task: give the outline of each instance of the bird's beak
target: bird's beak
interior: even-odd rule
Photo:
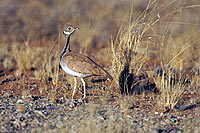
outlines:
[[[77,28],[74,30],[79,30],[81,28]]]

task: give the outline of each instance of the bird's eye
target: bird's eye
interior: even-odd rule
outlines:
[[[68,30],[71,30],[71,27],[68,27]]]

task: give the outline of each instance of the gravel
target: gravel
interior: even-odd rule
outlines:
[[[73,101],[70,98],[65,101],[57,100],[54,104],[45,98],[37,98],[33,97],[25,100],[15,97],[0,97],[0,132],[14,132],[18,131],[29,132],[46,132],[44,131],[53,132],[151,132],[155,133],[172,132],[180,133],[183,132],[193,132],[198,133],[200,130],[200,110],[198,106],[192,110],[180,111],[170,113],[156,112],[146,112],[139,108],[140,107],[132,109],[132,108],[125,110],[120,108],[117,104],[114,107],[114,102],[103,101],[102,103],[92,103],[84,101],[80,99]]]

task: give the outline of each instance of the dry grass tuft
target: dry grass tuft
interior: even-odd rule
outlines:
[[[36,47],[33,48],[29,46],[31,44],[28,41],[23,44],[17,43],[12,45],[10,53],[11,53],[11,57],[15,60],[17,66],[17,70],[16,75],[19,76],[23,73],[28,70],[31,70],[33,68],[37,68],[40,61],[40,59],[36,57],[40,56],[41,52],[41,49]]]
[[[121,72],[127,68],[129,73],[132,73],[136,75],[143,74],[143,67],[147,61],[149,52],[148,50],[149,48],[148,43],[145,43],[142,41],[143,39],[149,31],[150,30],[152,30],[152,27],[159,22],[160,18],[160,16],[155,15],[155,10],[148,12],[152,7],[152,6],[155,1],[151,2],[151,0],[142,14],[138,16],[138,17],[133,23],[132,16],[132,8],[130,14],[129,21],[120,27],[119,31],[115,40],[111,40],[112,60],[112,68],[114,76],[114,80],[116,84],[118,84]],[[124,80],[125,84],[123,85],[126,85],[126,81],[127,79]]]
[[[182,99],[183,95],[187,93],[189,90],[190,77],[185,76],[183,73],[179,72],[178,72],[174,69],[169,68],[171,69],[164,68],[166,69],[160,69],[160,70],[157,74],[154,79],[155,82],[157,87],[158,87],[161,94],[158,97],[159,104],[163,109],[170,110],[174,109],[174,108],[178,102]]]

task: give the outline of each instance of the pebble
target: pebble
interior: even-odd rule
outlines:
[[[63,128],[64,126],[63,122],[60,121],[56,123],[56,127],[59,128]]]
[[[3,96],[3,97],[7,98],[11,95],[9,93],[5,92]]]
[[[56,119],[59,121],[63,118],[62,117],[61,115],[58,115]]]
[[[70,108],[74,108],[75,106],[75,104],[73,102],[69,104],[69,106]]]
[[[158,115],[160,113],[156,112],[154,114]]]
[[[18,99],[16,103],[19,104],[23,104],[25,102],[21,99],[19,99],[19,101]]]
[[[160,116],[163,116],[163,113],[161,111]]]
[[[199,133],[200,132],[200,128],[196,129],[195,128],[194,133]]]
[[[24,112],[26,110],[26,106],[23,104],[18,104],[17,107],[16,111],[19,112]]]

